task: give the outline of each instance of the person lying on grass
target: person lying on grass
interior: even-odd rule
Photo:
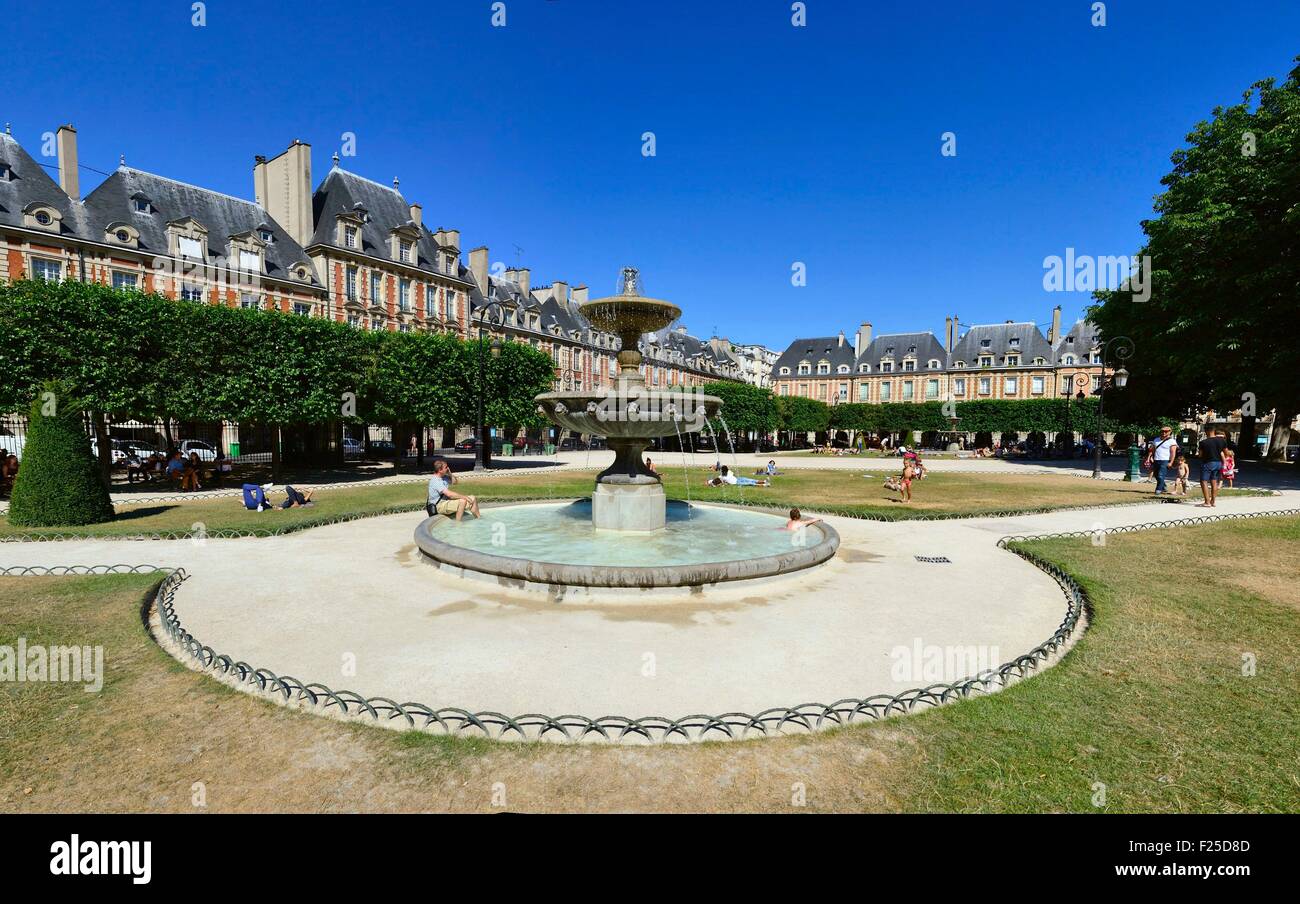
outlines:
[[[245,483],[242,487],[242,501],[246,509],[260,512],[277,508],[265,494],[274,488],[274,484],[259,485]],[[314,505],[312,501],[313,490],[309,490],[304,493],[297,490],[291,486],[285,486],[287,498],[277,507],[282,510],[298,507],[306,507]]]
[[[751,486],[762,486],[766,487],[771,485],[770,479],[763,479],[761,482],[752,478],[744,477],[738,477],[731,472],[728,466],[722,465],[720,469],[720,476],[713,478],[708,481],[709,485],[714,486],[720,486],[724,484],[730,485]]]

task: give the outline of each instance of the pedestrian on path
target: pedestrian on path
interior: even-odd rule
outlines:
[[[1224,456],[1227,450],[1227,443],[1222,430],[1210,428],[1205,439],[1201,440],[1198,447],[1201,464],[1201,477],[1200,482],[1204,501],[1197,507],[1215,507],[1223,469]]]
[[[1161,426],[1159,438],[1152,445],[1150,456],[1153,473],[1156,480],[1155,495],[1161,495],[1167,493],[1167,479],[1169,475],[1171,465],[1178,451],[1178,445],[1176,440],[1172,435],[1172,429],[1168,426]]]

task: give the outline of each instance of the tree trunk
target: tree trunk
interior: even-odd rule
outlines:
[[[1268,455],[1269,461],[1285,461],[1286,447],[1289,442],[1292,422],[1295,418],[1295,413],[1276,410],[1274,414],[1274,419]]]
[[[101,412],[95,411],[92,415],[96,437],[97,456],[101,478],[105,486],[111,488],[112,454],[111,440],[106,416]]]
[[[395,421],[391,426],[392,444],[394,452],[393,465],[394,474],[401,474],[401,464],[405,449],[402,438],[401,424]]]
[[[453,426],[445,426],[442,428],[443,432],[442,446],[445,448],[453,448],[455,444],[455,436],[456,428]]]
[[[1243,459],[1254,459],[1258,458],[1256,438],[1257,430],[1256,416],[1242,416],[1242,423],[1237,446],[1237,456]]]
[[[164,436],[166,448],[163,450],[164,454],[170,456],[172,450],[176,448],[176,444],[172,430],[170,415],[164,414],[163,419],[163,424]]]
[[[281,432],[278,424],[273,424],[271,428],[272,460],[272,482],[278,483],[281,479],[282,469],[281,438]]]

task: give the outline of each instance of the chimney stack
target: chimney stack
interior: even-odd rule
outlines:
[[[77,140],[76,131],[71,124],[60,125],[57,131],[56,143],[57,147],[59,184],[63,191],[73,200],[80,200]]]
[[[530,270],[527,268],[510,268],[505,271],[506,277],[518,286],[521,293],[526,299],[530,292]]]
[[[855,339],[855,354],[860,357],[866,350],[871,341],[872,325],[870,322],[863,322],[856,334]]]
[[[960,339],[959,318],[954,313],[952,320],[953,343],[954,347],[958,343]]]
[[[489,293],[488,271],[489,265],[489,251],[486,245],[471,250],[469,256],[470,268],[474,281],[485,298]]]
[[[953,345],[953,318],[950,316],[945,318],[945,335],[944,346],[946,351],[951,352]]]
[[[842,330],[839,332],[837,345],[842,348],[845,343],[845,336]]]
[[[411,203],[410,208],[410,218],[417,226],[422,224],[422,206],[418,203]],[[441,228],[438,232],[442,232]]]
[[[295,139],[283,153],[268,161],[261,157],[255,158],[254,175],[255,201],[271,215],[300,246],[307,247],[314,232],[310,145]]]
[[[1049,331],[1048,340],[1049,345],[1055,345],[1060,338],[1061,322],[1061,317],[1062,309],[1060,305],[1056,305],[1053,311],[1051,327]]]
[[[588,301],[588,287],[584,285],[573,288],[573,300],[575,304],[582,304]]]
[[[567,302],[568,298],[568,284],[563,281],[555,281],[552,285],[552,299],[558,303],[563,304]]]

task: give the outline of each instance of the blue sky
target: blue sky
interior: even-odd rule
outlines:
[[[1042,290],[1043,258],[1072,248],[1089,255],[1133,254],[1170,155],[1193,125],[1263,76],[1283,77],[1300,49],[1300,3],[1112,0],[1103,29],[1091,26],[1091,0],[896,3],[807,0],[807,27],[792,27],[788,0],[506,1],[507,27],[491,27],[491,0],[385,3],[207,1],[207,27],[193,28],[188,1],[143,3],[138,11],[68,0],[47,40],[10,40],[0,65],[6,91],[0,116],[34,155],[42,133],[68,120],[78,127],[82,164],[110,171],[123,153],[132,166],[250,198],[252,156],[277,154],[295,137],[313,144],[315,178],[323,178],[344,131],[357,134],[357,155],[344,165],[385,184],[398,175],[405,196],[424,205],[426,224],[461,229],[463,250],[487,243],[494,261],[530,266],[534,285],[560,279],[611,294],[624,263],[641,268],[646,293],[678,302],[692,331],[783,347],[796,335],[828,335],[871,320],[877,332],[942,328],[947,313],[968,323],[1023,319],[1046,323],[1058,302],[1072,321],[1089,299]],[[941,134],[956,133],[957,156],[941,156]],[[657,156],[643,158],[641,134],[655,132]],[[791,286],[791,265],[806,264],[807,286]],[[83,171],[83,191],[102,177]]]

